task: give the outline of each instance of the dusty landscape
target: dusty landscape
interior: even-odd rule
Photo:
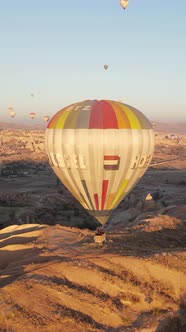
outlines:
[[[62,184],[58,183],[56,177],[48,164],[44,148],[44,130],[35,130],[7,129],[1,125],[0,138],[0,299],[0,331],[14,332],[51,331],[78,331],[82,332],[95,331],[157,332],[186,331],[186,253],[185,249],[186,235],[186,136],[184,128],[172,135],[170,130],[160,126],[156,130],[155,140],[156,144],[152,165],[128,197],[116,209],[106,225],[106,242],[102,244],[94,243],[93,237],[98,223],[88,215]]]

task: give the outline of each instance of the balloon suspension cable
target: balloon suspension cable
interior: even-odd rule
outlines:
[[[158,162],[153,163],[149,165],[150,167],[153,166],[164,164],[169,162],[174,161],[180,160],[181,161],[186,159],[186,157],[178,157],[180,158],[171,159]]]

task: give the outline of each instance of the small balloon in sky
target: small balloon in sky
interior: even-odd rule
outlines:
[[[12,107],[9,107],[8,110],[9,114],[12,118],[15,117],[16,113]]]
[[[32,120],[35,118],[36,114],[37,113],[31,112],[30,111],[29,115]]]
[[[127,8],[129,1],[127,0],[120,0],[120,4],[124,10]]]
[[[35,96],[34,93],[31,93],[30,96],[33,97]]]
[[[105,224],[112,212],[134,187],[143,175],[149,166],[152,158],[154,147],[154,133],[151,122],[139,111],[133,107],[123,103],[109,100],[88,100],[76,103],[66,107],[61,110],[52,117],[47,126],[45,140],[45,147],[51,167],[60,180],[81,204],[86,209],[88,213],[96,218],[101,224]]]
[[[46,115],[44,117],[43,115],[43,120],[46,122],[48,122],[50,118],[50,116]]]
[[[105,71],[106,70],[108,69],[108,65],[106,63],[104,66]]]

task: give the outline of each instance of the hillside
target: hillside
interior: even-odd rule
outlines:
[[[186,271],[184,245],[186,233],[186,225],[174,218],[165,216],[144,221],[138,228],[134,227],[114,235],[114,229],[107,234],[107,242],[102,245],[93,243],[91,232],[87,230],[71,229],[60,226],[31,225],[11,226],[0,231],[0,249],[1,261],[0,294],[1,302],[0,323],[1,331],[83,331],[163,331],[172,332],[172,329],[162,330],[162,326],[168,326],[171,321],[175,321],[176,326],[183,329],[173,331],[185,331],[186,323],[184,316],[186,305],[184,295],[186,288]]]

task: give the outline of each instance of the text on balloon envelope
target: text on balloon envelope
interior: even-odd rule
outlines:
[[[55,167],[71,169],[87,169],[88,167],[86,159],[86,156],[81,154],[66,154],[66,153],[62,155],[59,153],[49,153],[48,156],[50,165]],[[151,161],[152,155],[142,155],[138,154],[140,155],[135,155],[132,159],[129,167],[130,169],[145,168],[149,165],[150,161]],[[121,158],[120,156],[112,155],[108,155],[103,157],[103,168],[106,170],[118,170],[121,164],[120,162]]]

